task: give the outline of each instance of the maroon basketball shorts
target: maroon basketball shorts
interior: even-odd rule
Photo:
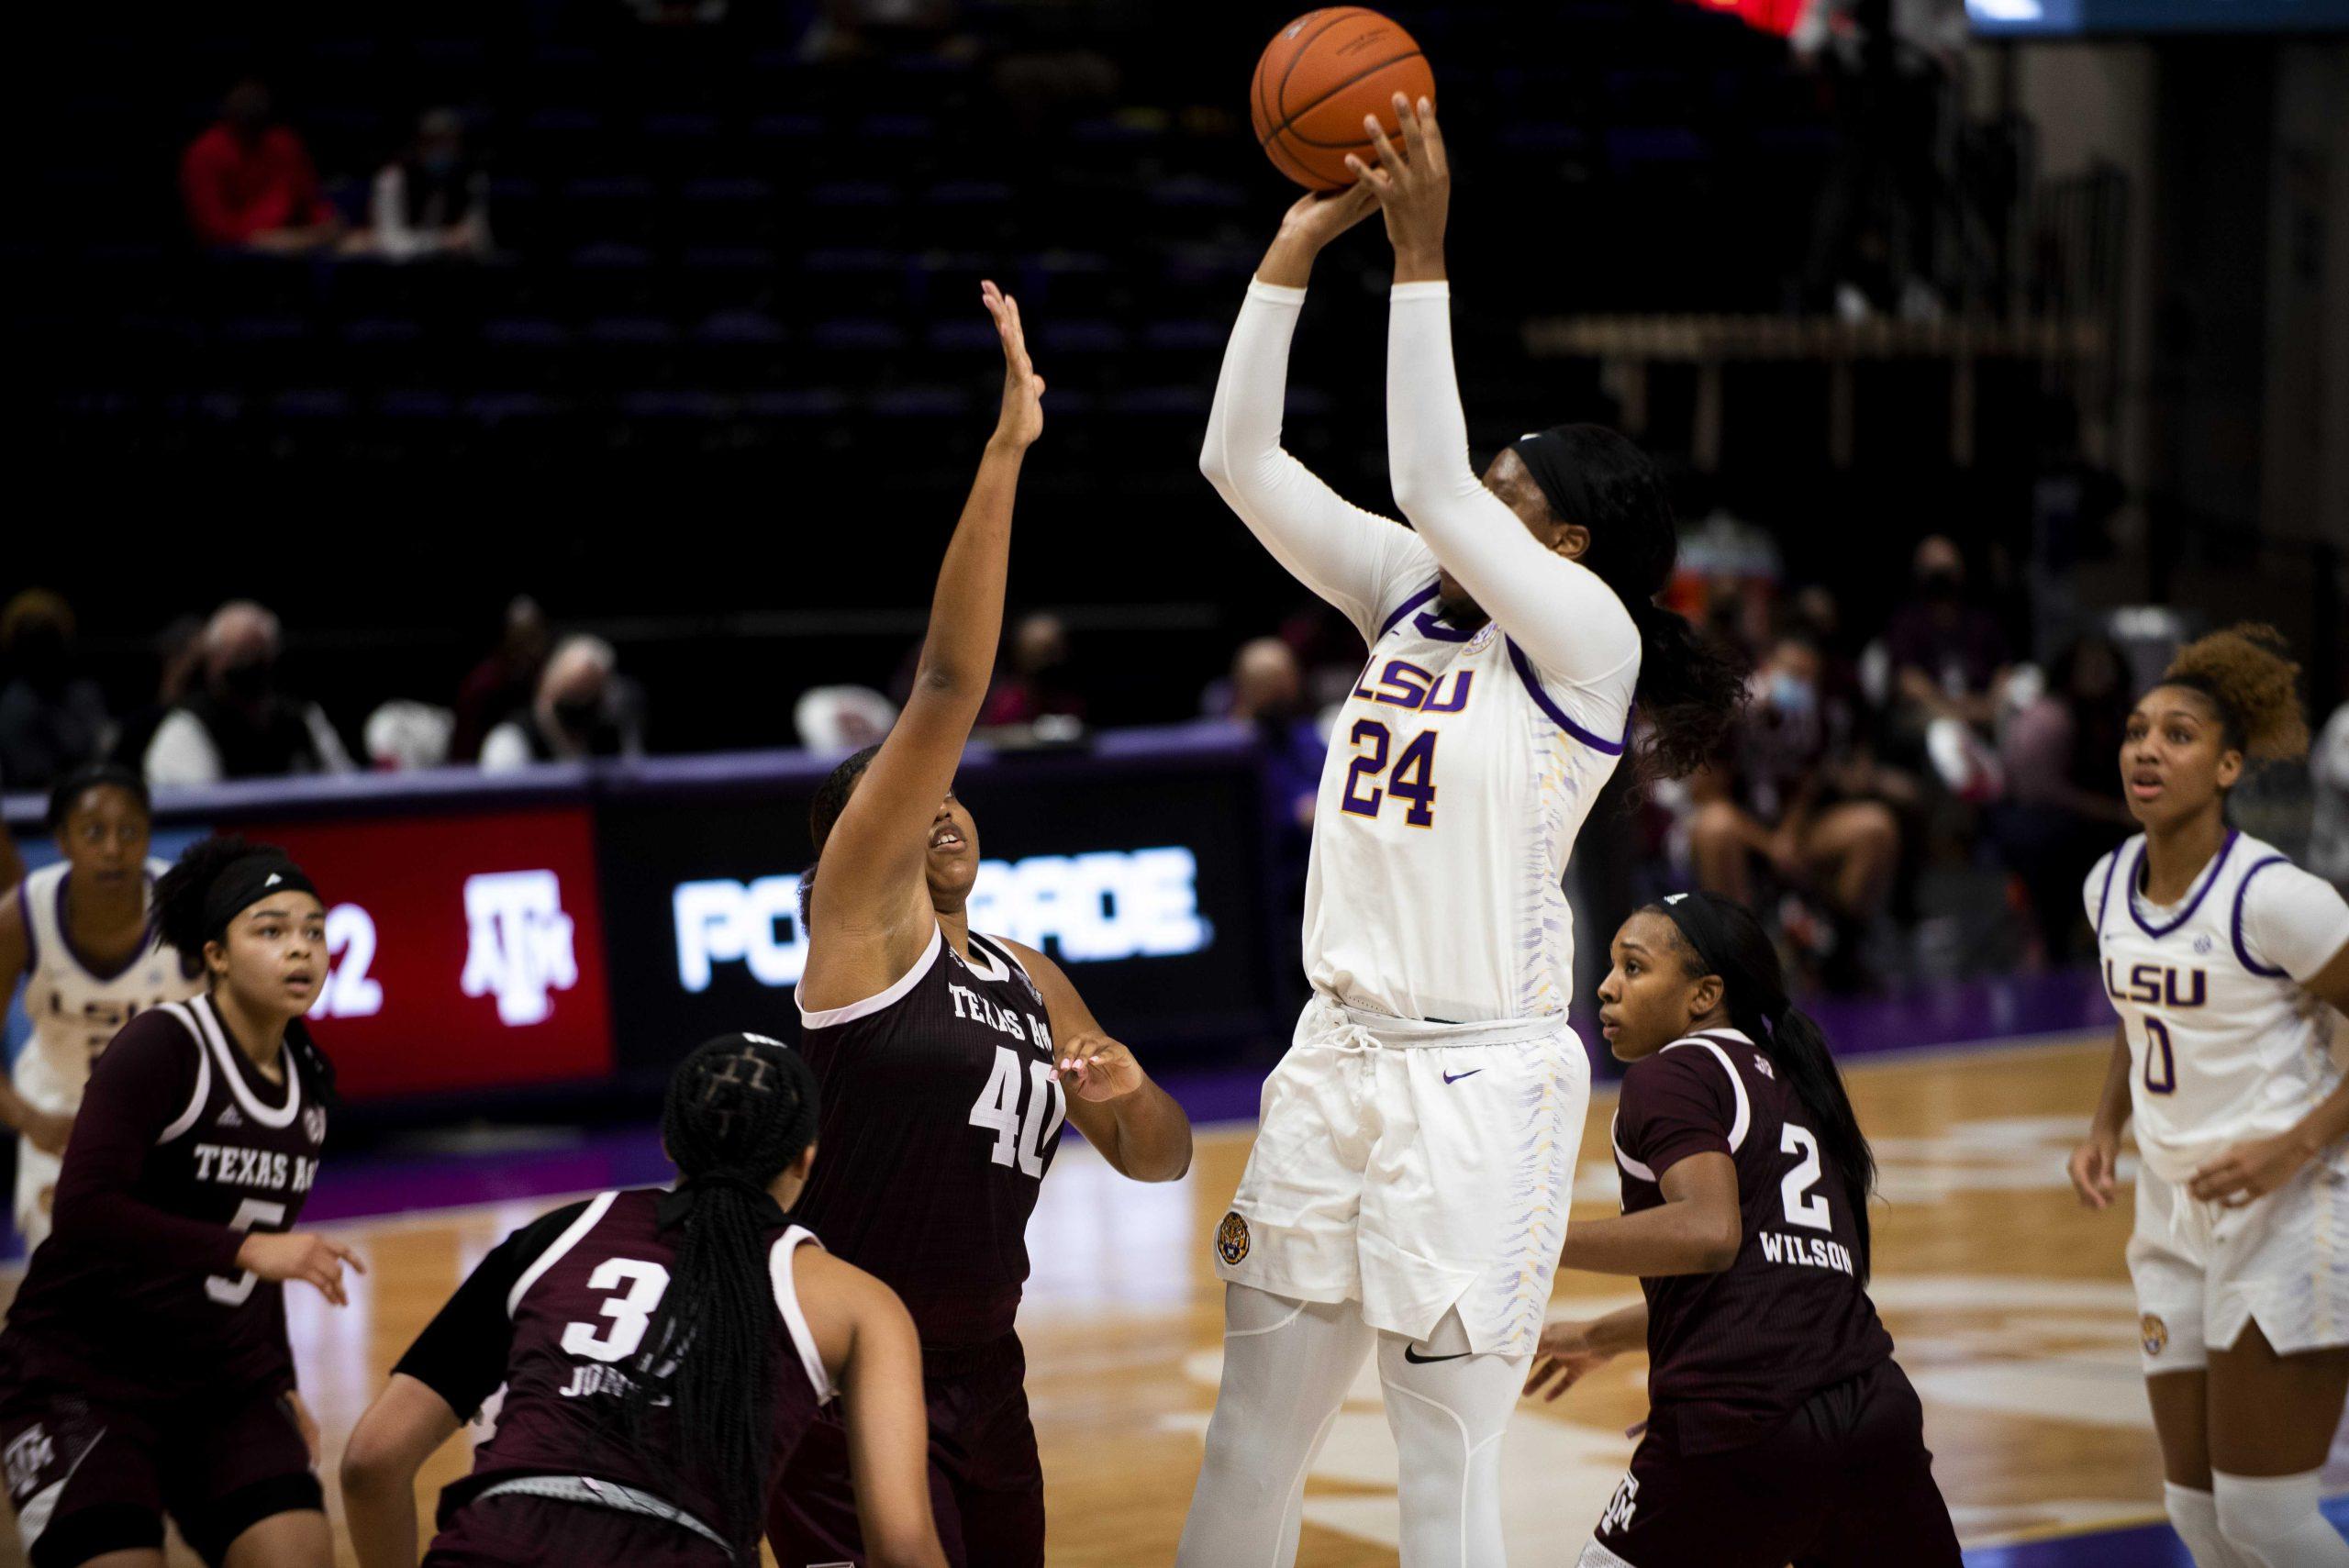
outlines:
[[[1045,1519],[1042,1473],[1024,1390],[1024,1352],[1015,1334],[976,1347],[924,1347],[931,1498],[940,1538],[954,1568],[1041,1568],[1044,1559]],[[816,1568],[866,1563],[849,1464],[846,1433],[836,1402],[811,1427],[790,1462],[769,1509],[769,1541],[782,1568]]]
[[[733,1568],[729,1555],[721,1547],[668,1520],[569,1501],[518,1495],[475,1497],[456,1509],[424,1557],[422,1568]]]
[[[0,1362],[0,1455],[23,1549],[33,1568],[70,1568],[108,1552],[162,1547],[166,1512],[206,1562],[219,1564],[232,1542],[254,1524],[283,1512],[323,1510],[323,1493],[288,1404],[276,1393],[229,1394],[150,1404],[92,1399],[65,1379],[42,1375],[14,1352]]]
[[[1686,1457],[1668,1451],[1653,1435],[1644,1440],[1580,1559],[1580,1568],[1960,1568],[1961,1553],[1944,1502],[1933,1482],[1917,1394],[1896,1362],[1888,1358],[1867,1371],[1812,1395],[1782,1427],[1763,1440],[1728,1451]]]

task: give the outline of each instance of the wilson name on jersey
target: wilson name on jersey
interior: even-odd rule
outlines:
[[[972,1343],[1009,1333],[1029,1266],[1024,1230],[1066,1121],[1066,1095],[1053,1073],[1053,1043],[1042,994],[1006,944],[972,932],[967,961],[937,931],[910,973],[872,999],[837,1009],[802,1012],[802,1051],[817,1073],[821,1093],[820,1156],[796,1212],[836,1254],[881,1278],[902,1296],[927,1341]]]
[[[1606,693],[1545,685],[1525,654],[1494,624],[1462,631],[1442,617],[1432,583],[1393,609],[1373,640],[1369,662],[1341,712],[1320,782],[1308,874],[1305,931],[1307,971],[1316,988],[1349,1006],[1397,1018],[1466,1022],[1564,1014],[1570,1000],[1574,935],[1562,883],[1575,836],[1622,751],[1634,669]]]

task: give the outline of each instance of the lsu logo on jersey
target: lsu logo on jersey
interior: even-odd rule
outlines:
[[[1389,658],[1374,684],[1368,666],[1352,695],[1374,702],[1432,715],[1462,712],[1470,697],[1474,670],[1454,671],[1446,678],[1406,660]]]
[[[1227,1213],[1218,1228],[1215,1245],[1219,1255],[1227,1265],[1236,1265],[1246,1257],[1250,1249],[1250,1231],[1244,1218],[1235,1210]]]
[[[2125,985],[2113,961],[2107,959],[2104,963],[2104,978],[2108,994],[2116,1000],[2143,1005],[2158,1005],[2174,1010],[2203,1006],[2207,998],[2207,972],[2199,968],[2182,972],[2174,966],[2147,962],[2131,965]]]

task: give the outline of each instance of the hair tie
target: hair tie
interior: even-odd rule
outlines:
[[[656,1228],[665,1229],[683,1222],[701,1198],[717,1191],[737,1192],[751,1203],[754,1217],[763,1223],[781,1224],[786,1217],[766,1185],[738,1171],[721,1169],[704,1172],[685,1177],[656,1207]]]

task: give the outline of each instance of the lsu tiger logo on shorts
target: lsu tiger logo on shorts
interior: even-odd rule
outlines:
[[[2165,1322],[2158,1315],[2147,1314],[2141,1318],[2142,1344],[2147,1357],[2157,1357],[2165,1348],[2168,1342],[2168,1332]]]
[[[1227,1265],[1236,1265],[1246,1257],[1250,1249],[1250,1233],[1246,1219],[1234,1209],[1228,1212],[1219,1224],[1216,1235],[1215,1244],[1219,1255]]]

